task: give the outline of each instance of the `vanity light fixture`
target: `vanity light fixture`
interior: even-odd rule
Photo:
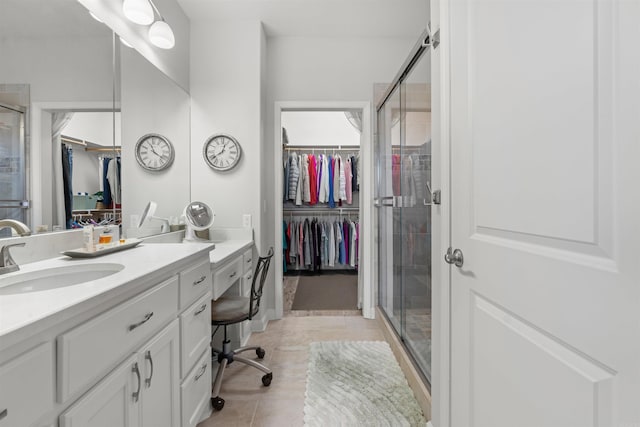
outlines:
[[[95,20],[98,22],[103,23],[104,23],[101,19],[96,16],[93,12],[89,11],[90,16]]]
[[[122,8],[125,16],[131,21],[137,24],[144,25],[150,25],[154,20],[154,12],[149,0],[124,0]]]
[[[170,49],[174,47],[175,43],[175,38],[172,30],[170,26],[162,19],[153,23],[149,29],[149,38],[152,44],[162,49]]]
[[[142,25],[151,25],[148,30],[149,41],[155,46],[162,49],[172,49],[175,45],[175,36],[170,26],[165,20],[152,0],[124,0],[123,5],[123,11],[125,16],[133,22]],[[160,19],[155,20],[156,14]]]
[[[120,37],[120,40],[121,44],[129,48],[133,48],[133,46],[124,39]]]

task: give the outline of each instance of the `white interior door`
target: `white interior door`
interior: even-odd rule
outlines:
[[[503,0],[466,0],[450,2],[452,206],[452,244],[464,254],[464,266],[451,268],[451,426],[523,427],[640,426],[640,141],[640,25],[640,2],[631,0],[590,1],[584,0],[525,1]]]

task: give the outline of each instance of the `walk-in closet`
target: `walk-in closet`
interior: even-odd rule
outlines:
[[[283,297],[285,314],[299,315],[312,314],[318,311],[339,311],[357,315],[361,306],[358,275],[360,255],[360,219],[362,168],[361,154],[362,112],[354,110],[342,111],[283,111],[281,116],[282,132],[282,241]]]

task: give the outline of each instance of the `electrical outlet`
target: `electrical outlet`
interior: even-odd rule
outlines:
[[[251,228],[252,224],[251,214],[244,214],[242,219],[243,227],[246,228]]]

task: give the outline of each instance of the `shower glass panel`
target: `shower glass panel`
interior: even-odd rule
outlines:
[[[379,305],[427,382],[431,381],[431,220],[431,107],[430,50],[424,50],[417,54],[402,73],[398,84],[377,111],[376,167],[377,173],[376,187],[378,263]]]
[[[0,219],[16,219],[26,224],[26,180],[24,130],[25,123],[24,113],[20,107],[14,107],[0,104]],[[0,230],[0,237],[6,237],[11,235],[11,229]]]
[[[401,125],[402,145],[401,154],[402,197],[402,261],[403,327],[402,336],[407,348],[427,378],[430,379],[431,353],[431,158],[431,115],[429,73],[430,67],[430,50],[421,57],[401,83]]]

